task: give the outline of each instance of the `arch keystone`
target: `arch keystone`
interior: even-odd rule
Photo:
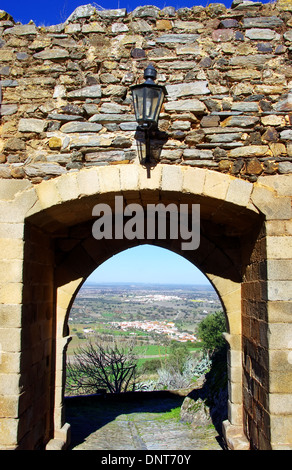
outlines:
[[[162,170],[163,166],[162,165],[158,165],[150,169],[149,171],[143,167],[139,166],[137,167],[135,164],[135,168],[138,168],[137,170],[139,175],[139,187],[141,191],[146,190],[156,190],[160,188],[161,186]]]

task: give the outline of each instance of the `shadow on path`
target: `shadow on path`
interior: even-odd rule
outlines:
[[[71,426],[71,442],[69,450],[199,450],[222,450],[223,448],[220,436],[214,427],[205,424],[193,427],[179,419],[179,414],[186,394],[179,394],[175,391],[156,391],[154,392],[130,392],[118,394],[106,394],[102,396],[89,396],[69,397],[65,399],[66,409],[66,420]],[[166,413],[175,409],[171,414]]]
[[[160,391],[156,392],[128,392],[115,395],[113,394],[82,396],[70,397],[65,397],[66,415],[66,420],[71,426],[71,442],[69,450],[84,442],[87,437],[110,422],[114,421],[117,417],[124,414],[139,413],[161,413],[169,411],[182,405],[182,403],[185,397],[166,391]]]

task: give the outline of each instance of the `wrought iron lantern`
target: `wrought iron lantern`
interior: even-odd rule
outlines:
[[[151,64],[144,70],[144,78],[147,80],[142,84],[131,86],[131,90],[133,99],[134,110],[139,129],[145,131],[146,153],[145,163],[150,161],[150,132],[158,127],[158,120],[164,98],[167,92],[165,87],[154,83],[157,73],[155,69]]]

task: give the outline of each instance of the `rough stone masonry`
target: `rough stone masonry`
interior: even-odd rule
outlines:
[[[208,168],[240,177],[253,182],[261,175],[287,174],[292,172],[292,91],[292,7],[289,1],[265,4],[258,2],[235,0],[230,9],[219,3],[175,10],[172,6],[161,9],[154,6],[139,7],[129,14],[125,9],[98,10],[91,4],[78,7],[64,23],[48,27],[16,23],[8,13],[0,10],[0,69],[2,93],[0,155],[0,178],[27,179],[35,183],[86,167],[132,162],[138,157],[137,144],[144,141],[137,131],[129,89],[130,85],[143,81],[143,71],[150,62],[158,70],[158,83],[166,85],[168,93],[160,119],[159,130],[152,142],[155,162]]]

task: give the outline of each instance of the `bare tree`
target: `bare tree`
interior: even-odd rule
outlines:
[[[89,342],[87,346],[78,348],[72,361],[68,361],[67,368],[67,388],[71,393],[75,392],[85,394],[97,393],[101,388],[112,393],[118,393],[128,391],[133,391],[135,388],[135,376],[137,365],[137,359],[134,353],[134,344],[128,344],[123,347],[115,342],[103,345],[97,339],[93,342]]]

